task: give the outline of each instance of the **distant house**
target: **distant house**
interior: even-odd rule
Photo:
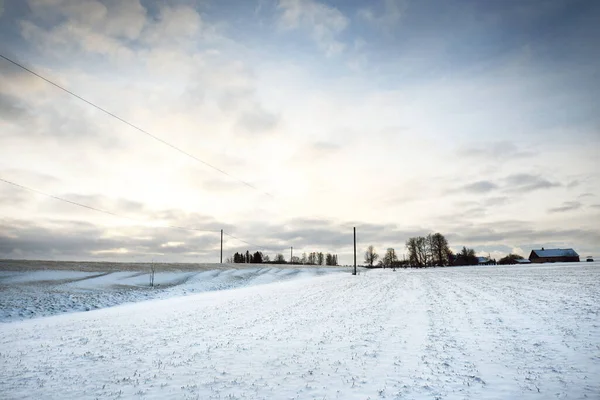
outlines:
[[[478,265],[494,265],[496,264],[495,261],[488,257],[477,257],[478,259]]]
[[[541,250],[532,250],[530,254],[529,259],[532,263],[541,263],[564,262],[579,262],[580,260],[579,255],[572,249],[547,249],[542,248]]]

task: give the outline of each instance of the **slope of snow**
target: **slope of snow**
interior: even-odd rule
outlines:
[[[104,271],[88,272],[63,270],[15,271],[0,271],[0,322],[6,322],[79,311],[86,311],[128,303],[152,299],[166,298],[201,292],[228,289],[341,272],[348,268],[323,268],[319,267],[301,268],[274,268],[253,266],[241,269],[192,271],[178,271],[172,270],[156,272],[154,280],[155,288],[150,288],[149,271],[132,270],[126,271]]]
[[[345,273],[132,304],[85,313],[75,313],[0,325],[0,392],[4,398],[87,399],[103,398],[176,399],[563,399],[600,398],[600,265],[594,264],[484,268],[473,267],[421,270],[375,270],[355,276]]]

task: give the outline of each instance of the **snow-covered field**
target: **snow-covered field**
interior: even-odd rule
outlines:
[[[154,278],[154,287],[150,287],[150,277],[149,268],[142,269],[136,268],[118,271],[109,267],[107,271],[100,269],[83,266],[82,270],[33,270],[20,268],[15,270],[0,270],[0,323],[78,311],[88,311],[128,303],[152,299],[161,299],[209,291],[222,290],[341,272],[349,269],[340,267],[314,268],[273,268],[248,264],[240,269],[234,269],[235,265],[226,266],[227,269],[208,269],[223,267],[217,264],[196,266],[199,270],[187,270],[179,271],[168,268],[163,271],[164,266],[159,266]],[[106,263],[99,263],[96,267],[104,267]],[[71,264],[72,267],[81,267],[76,264]]]
[[[175,399],[525,399],[600,399],[600,263],[582,263],[566,265],[495,267],[472,267],[417,270],[371,270],[354,277],[346,272],[144,302],[91,311],[0,324],[0,393],[2,398],[86,399],[104,398]]]

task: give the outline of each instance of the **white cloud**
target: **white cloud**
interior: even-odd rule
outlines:
[[[143,40],[147,43],[151,45],[170,43],[175,43],[197,38],[197,36],[205,26],[199,13],[191,7],[187,6],[177,6],[173,7],[165,6],[160,11],[160,13],[155,21],[149,25],[144,34]]]
[[[383,0],[383,9],[379,13],[370,8],[364,8],[358,11],[358,16],[379,28],[385,29],[389,29],[393,27],[399,22],[403,15],[406,7],[406,0]]]
[[[218,37],[215,26],[204,23],[200,14],[194,8],[184,5],[172,6],[164,5],[159,10],[158,15],[152,17],[138,0],[128,1],[111,1],[106,5],[94,0],[79,1],[75,0],[29,0],[33,18],[20,21],[22,36],[39,47],[42,52],[52,48],[51,56],[57,57],[56,49],[61,48],[63,53],[82,51],[103,55],[121,62],[152,49],[153,52],[159,47],[171,50],[180,47],[187,47],[208,37],[214,38]],[[35,19],[52,19],[45,24],[36,24]],[[132,47],[132,42],[138,43]]]
[[[138,0],[123,1],[111,0],[105,3],[94,0],[29,0],[28,3],[34,16],[43,19],[51,18],[52,15],[67,21],[71,25],[75,25],[90,31],[115,37],[125,38],[131,40],[138,39],[146,21],[146,10]]]
[[[349,20],[342,12],[335,8],[313,0],[280,0],[279,4],[279,8],[283,11],[280,18],[280,25],[286,29],[296,29],[301,27],[308,30],[320,49],[325,52],[329,57],[340,53],[344,50],[345,44],[337,38],[340,33],[346,29],[349,24]]]

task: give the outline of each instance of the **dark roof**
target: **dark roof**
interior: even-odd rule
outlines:
[[[550,249],[532,250],[532,253],[535,253],[539,257],[551,258],[556,257],[576,257],[580,256],[572,249],[570,248],[568,249]]]

